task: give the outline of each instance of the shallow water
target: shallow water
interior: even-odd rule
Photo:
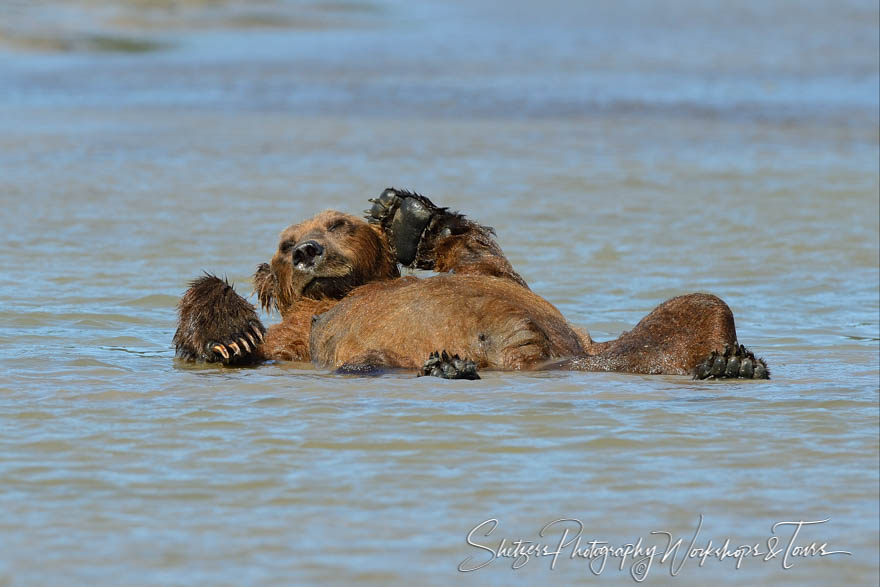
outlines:
[[[875,2],[818,2],[518,3],[396,3],[213,2],[45,3],[0,0],[0,268],[0,584],[121,584],[451,583],[633,581],[612,559],[596,578],[569,547],[551,570],[549,557],[532,558],[518,571],[504,558],[470,574],[456,570],[463,561],[486,562],[487,551],[465,543],[470,529],[493,517],[500,525],[479,543],[496,547],[502,538],[558,543],[559,524],[541,538],[540,527],[559,518],[579,519],[587,540],[664,546],[663,530],[688,543],[704,515],[697,543],[766,544],[775,522],[830,520],[802,530],[796,544],[821,543],[853,554],[800,558],[786,571],[780,558],[688,560],[672,580],[669,562],[653,561],[648,582],[683,584],[876,584],[878,579],[878,383],[880,379],[880,245],[878,241],[878,11]],[[599,340],[616,336],[666,298],[688,291],[710,291],[726,299],[736,314],[739,337],[772,366],[771,382],[693,382],[686,378],[574,373],[486,373],[481,382],[445,382],[398,374],[375,379],[342,378],[300,363],[227,370],[175,362],[171,345],[178,296],[202,269],[227,275],[246,294],[255,264],[268,259],[284,226],[328,207],[356,213],[386,185],[409,186],[496,228],[503,249],[531,286]]]

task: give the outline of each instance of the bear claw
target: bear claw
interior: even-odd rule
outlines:
[[[216,344],[209,347],[214,351],[222,355],[224,359],[228,361],[230,357],[228,352],[224,346],[219,344]]]
[[[480,378],[477,372],[476,364],[472,361],[462,358],[457,354],[451,356],[445,351],[432,353],[420,371],[419,376],[432,376],[447,379],[456,379],[479,380]]]
[[[259,324],[249,325],[250,330],[232,336],[232,341],[223,343],[209,342],[206,346],[206,358],[209,362],[216,361],[225,364],[233,364],[238,365],[251,363],[254,359],[254,353],[258,352],[260,344],[264,343],[264,336]]]
[[[697,380],[708,379],[742,378],[747,379],[770,379],[770,373],[765,361],[757,357],[744,346],[734,343],[733,347],[726,345],[721,353],[714,351],[693,369],[693,379]]]

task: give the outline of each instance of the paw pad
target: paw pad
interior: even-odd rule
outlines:
[[[387,231],[400,263],[405,266],[409,266],[416,260],[420,241],[433,216],[439,211],[445,211],[435,206],[428,198],[416,193],[388,187],[377,199],[369,199],[373,206],[366,212],[368,222],[379,224]]]

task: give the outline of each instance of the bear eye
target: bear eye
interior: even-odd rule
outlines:
[[[283,254],[285,254],[289,252],[293,246],[293,242],[288,240],[288,241],[283,242],[279,247],[279,251]]]
[[[345,226],[347,222],[343,219],[337,219],[329,224],[327,227],[327,231],[330,232],[334,231]]]

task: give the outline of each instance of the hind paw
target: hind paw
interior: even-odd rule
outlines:
[[[732,347],[726,344],[722,353],[714,351],[694,368],[693,379],[697,380],[708,379],[723,379],[734,378],[757,379],[770,379],[770,373],[765,361],[760,358],[756,358],[754,354],[743,346],[735,343]]]
[[[419,251],[419,245],[424,233],[435,214],[445,212],[446,208],[439,208],[427,198],[417,193],[388,187],[377,199],[369,199],[373,206],[366,212],[368,221],[381,226],[389,236],[396,253],[398,262],[405,266],[411,266],[416,259]]]
[[[420,371],[419,376],[432,376],[447,379],[460,379],[477,380],[481,378],[477,373],[476,364],[472,361],[461,358],[457,355],[450,356],[446,351],[441,352],[433,352]]]

